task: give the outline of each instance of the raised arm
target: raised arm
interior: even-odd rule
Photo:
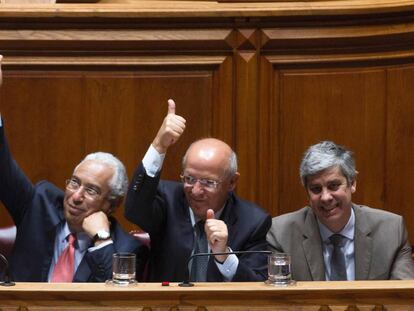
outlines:
[[[0,199],[7,209],[12,217],[14,222],[18,226],[26,207],[25,203],[33,194],[33,186],[32,184],[20,169],[12,157],[7,142],[4,131],[4,123],[2,118],[1,120],[1,110],[0,113]],[[2,72],[1,67],[2,57],[0,54],[0,87],[2,84]]]
[[[176,104],[171,98],[168,102],[168,111],[166,116],[143,160],[136,170],[133,177],[128,190],[125,206],[125,214],[126,218],[151,234],[158,232],[162,229],[162,225],[165,219],[166,198],[159,186],[159,177],[163,160],[168,149],[180,138],[184,131],[186,120],[182,117],[176,114]]]

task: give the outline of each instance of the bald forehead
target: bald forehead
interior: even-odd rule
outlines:
[[[216,156],[221,156],[226,159],[230,156],[231,150],[230,146],[220,140],[213,138],[208,138],[200,140],[193,143],[190,147],[187,152],[188,156],[198,155],[200,157],[207,160],[212,158]]]
[[[230,157],[232,150],[227,144],[220,140],[213,138],[206,138],[195,142],[190,146],[185,155],[183,159],[183,169],[185,170],[189,167],[205,168],[207,167],[213,170],[218,170],[216,173],[219,171],[221,176],[224,173],[229,169],[230,161]]]

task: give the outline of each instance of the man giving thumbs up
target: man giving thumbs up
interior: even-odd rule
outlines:
[[[181,183],[177,182],[160,180],[160,173],[166,152],[180,137],[184,133],[186,120],[177,114],[175,102],[171,98],[168,102],[168,112],[156,136],[135,173],[127,194],[125,214],[126,218],[138,225],[151,236],[150,281],[170,281],[174,282],[186,280],[190,269],[192,281],[252,281],[265,280],[267,276],[267,258],[264,254],[255,253],[244,254],[239,257],[233,254],[215,255],[213,253],[225,253],[233,251],[258,251],[267,250],[266,234],[271,224],[270,216],[253,203],[242,200],[233,193],[240,175],[237,171],[237,156],[228,144],[214,138],[207,138],[196,141],[188,148],[182,162]],[[195,259],[188,267],[187,262],[192,253],[211,252],[212,256],[206,258],[206,262],[198,264]],[[192,266],[193,262],[197,267],[197,273],[193,273],[196,268]]]

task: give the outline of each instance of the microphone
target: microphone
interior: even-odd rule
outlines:
[[[0,258],[2,262],[3,262],[5,267],[4,274],[4,281],[2,282],[0,282],[0,286],[14,286],[15,284],[11,279],[10,274],[9,265],[8,261],[4,255],[0,253]]]
[[[230,252],[209,253],[198,253],[191,255],[187,261],[187,267],[188,267],[191,261],[196,257],[210,256],[221,255],[228,255],[235,254],[233,255],[248,254],[263,254],[270,255],[274,252],[270,251],[232,251]],[[190,282],[191,274],[189,273],[188,279],[178,284],[181,287],[190,287],[194,286],[194,284]]]

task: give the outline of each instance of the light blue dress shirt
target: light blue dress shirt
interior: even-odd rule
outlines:
[[[347,280],[355,280],[355,257],[354,253],[355,219],[355,215],[353,209],[351,209],[351,215],[348,222],[342,230],[338,233],[345,237],[346,241],[344,245],[341,249],[345,255],[345,262],[346,266]],[[331,274],[330,263],[333,250],[333,246],[330,241],[329,237],[334,234],[324,225],[318,220],[318,223],[322,241],[322,245],[325,268],[325,277],[328,282]]]
[[[79,265],[87,251],[91,252],[113,243],[112,240],[105,241],[97,246],[89,247],[92,243],[92,239],[84,232],[76,233],[75,250],[74,275],[75,274]],[[57,262],[59,257],[63,251],[68,245],[67,237],[71,232],[66,221],[57,226],[55,239],[54,246],[54,251],[51,264],[49,269],[48,278],[48,283],[51,280],[54,268]]]

